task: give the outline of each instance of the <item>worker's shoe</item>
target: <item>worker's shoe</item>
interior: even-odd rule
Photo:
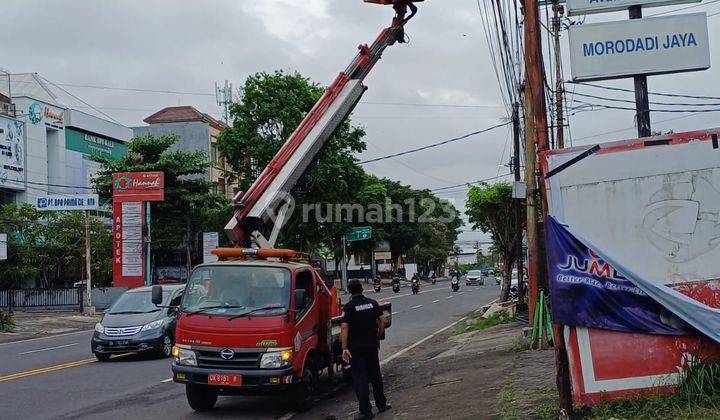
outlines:
[[[378,407],[379,414],[387,411],[391,409],[393,407],[389,404],[386,404],[386,405],[382,407]]]

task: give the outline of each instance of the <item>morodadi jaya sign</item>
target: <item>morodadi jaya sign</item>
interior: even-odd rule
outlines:
[[[572,26],[569,33],[572,76],[573,81],[586,81],[633,76],[639,74],[658,74],[709,69],[710,59],[706,13],[695,13],[682,15]]]

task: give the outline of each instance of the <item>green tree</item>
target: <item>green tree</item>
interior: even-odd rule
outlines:
[[[208,158],[203,151],[188,152],[171,150],[171,146],[178,141],[176,136],[149,136],[134,137],[128,144],[128,153],[126,157],[116,160],[99,157],[93,158],[103,165],[93,181],[103,202],[112,203],[112,174],[116,172],[131,172],[160,171],[164,173],[165,180],[164,201],[151,203],[152,223],[152,245],[154,266],[167,264],[176,265],[182,260],[189,269],[201,259],[202,250],[200,245],[202,228],[209,229],[209,221],[218,221],[217,213],[223,211],[230,215],[229,205],[224,198],[211,192],[212,183],[204,178],[209,168]],[[224,222],[211,230],[218,231],[224,226]]]
[[[322,95],[323,88],[297,73],[290,74],[280,71],[273,73],[259,73],[247,79],[244,86],[242,102],[231,105],[230,111],[234,126],[223,131],[218,139],[219,152],[227,159],[242,190],[247,190]],[[324,220],[322,211],[328,203],[352,203],[362,187],[364,172],[357,162],[354,154],[364,150],[366,146],[363,140],[365,132],[362,128],[351,126],[349,120],[345,120],[328,141],[315,161],[297,183],[291,193],[295,201],[296,210],[281,232],[279,243],[308,252],[315,253],[324,248],[334,249],[342,231],[347,231],[348,226],[342,224],[332,225]],[[321,204],[317,208],[303,215],[302,209],[304,204]]]
[[[515,215],[515,206],[520,205],[524,212],[525,207],[522,202],[512,198],[512,185],[505,183],[499,183],[492,185],[483,184],[479,186],[472,186],[468,193],[466,213],[469,217],[469,221],[474,228],[490,234],[504,267],[501,294],[501,302],[508,299],[513,266],[521,250],[521,245],[516,242],[516,234],[518,227],[518,221]],[[524,226],[524,215],[521,222]]]
[[[0,288],[15,288],[33,280],[36,287],[51,287],[66,286],[85,278],[84,217],[81,212],[40,212],[28,205],[19,206],[7,205],[0,208],[0,230],[8,235],[8,260],[0,262]],[[102,286],[110,284],[112,275],[111,256],[111,232],[99,219],[92,217],[90,221],[91,256],[93,284]]]

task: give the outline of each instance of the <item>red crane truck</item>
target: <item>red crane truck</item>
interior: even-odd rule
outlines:
[[[355,107],[366,88],[362,83],[388,46],[405,41],[404,26],[418,11],[413,3],[424,0],[363,0],[369,3],[393,5],[396,13],[391,26],[383,30],[371,46],[361,45],[359,53],[345,71],[337,77],[247,192],[239,192],[234,199],[236,213],[224,230],[237,247],[213,250],[219,262],[197,265],[189,278],[178,314],[172,368],[174,382],[185,384],[188,403],[196,412],[213,409],[219,395],[268,394],[277,393],[291,396],[299,409],[307,409],[312,403],[320,374],[325,369],[330,377],[338,371],[348,372],[341,359],[340,329],[341,307],[336,288],[324,282],[317,272],[294,251],[273,248],[290,203],[287,198],[292,188],[340,124]],[[271,217],[275,223],[268,240],[256,231]],[[391,324],[391,304],[383,304],[385,327]],[[153,302],[160,304],[162,296],[162,286],[153,286]]]

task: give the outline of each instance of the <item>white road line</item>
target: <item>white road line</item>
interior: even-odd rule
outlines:
[[[423,306],[422,304],[421,305],[417,305],[410,308],[412,309],[417,309]]]
[[[451,296],[446,297],[446,299],[450,299],[454,297],[454,295],[449,295]]]
[[[432,301],[432,303],[438,303],[439,301],[440,300],[436,300]]]
[[[18,353],[19,355],[23,355],[41,352],[57,349],[71,347],[79,344],[77,343],[72,343],[70,344],[57,346],[45,348]]]
[[[400,313],[397,311],[393,312],[390,314],[393,315]]]
[[[93,331],[93,329],[88,329],[90,330],[85,330],[66,333],[60,334],[50,335],[42,337],[23,339],[18,340],[4,343],[0,343],[0,346],[12,345],[13,344],[23,343],[40,340],[67,336],[79,334]]]
[[[464,292],[459,292],[459,296],[460,295],[464,294]]]
[[[399,351],[385,359],[380,362],[381,365],[384,365],[401,356],[412,349],[418,346],[431,339],[437,335],[445,331],[459,323],[465,320],[468,317],[464,317],[444,327],[409,346]]]
[[[167,383],[172,381],[173,379],[172,377],[161,381],[161,383]]]

